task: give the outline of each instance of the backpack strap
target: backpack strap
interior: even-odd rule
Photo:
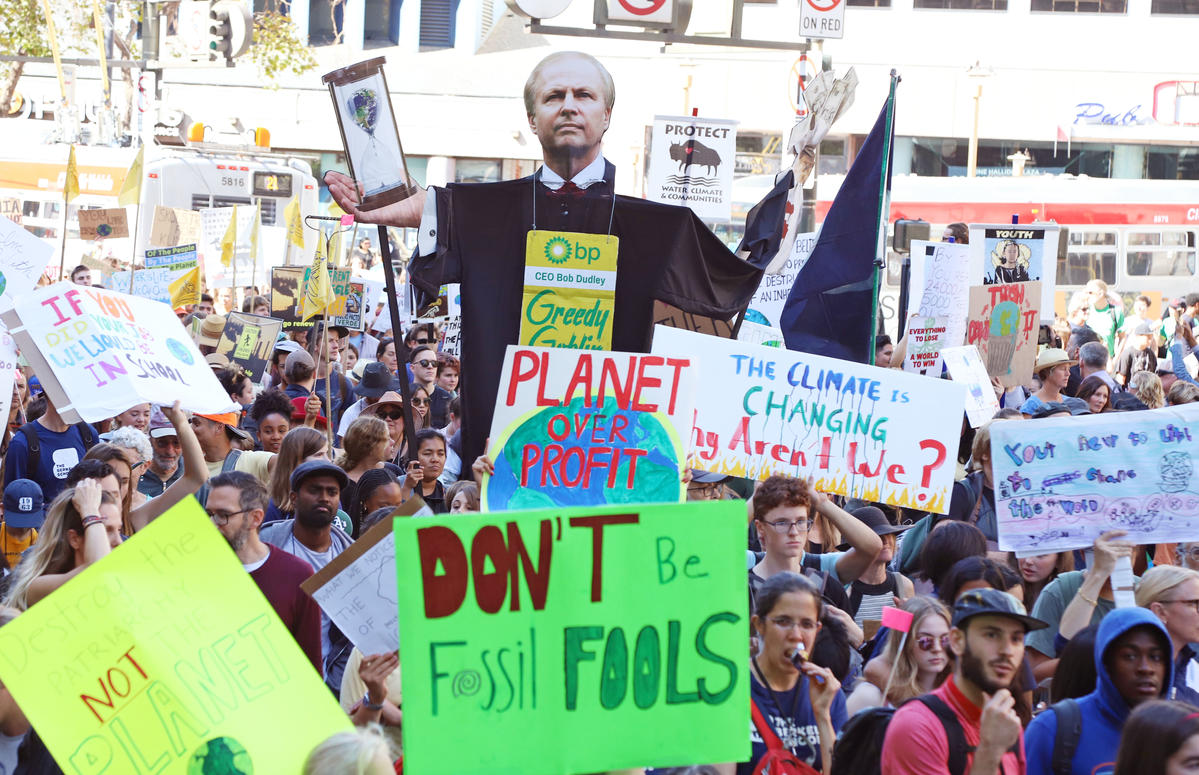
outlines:
[[[89,423],[82,421],[75,424],[75,428],[79,431],[82,442],[86,450],[90,450],[96,443],[96,439],[93,434],[93,430]]]
[[[222,465],[221,473],[224,473],[234,471],[237,463],[243,451],[239,449],[232,449],[225,459]]]
[[[32,478],[36,478],[40,465],[40,442],[39,437],[33,425],[35,421],[31,421],[21,426],[17,432],[22,434],[25,438],[28,451],[26,469],[26,475]]]
[[[768,750],[783,750],[782,741],[773,730],[755,702],[754,702],[751,696],[751,715],[753,723]]]
[[[926,694],[915,698],[926,706],[940,721],[945,731],[948,749],[948,770],[951,775],[965,775],[967,764],[967,756],[975,751],[975,746],[968,746],[961,724],[953,710],[939,697],[933,694]]]
[[[979,515],[983,499],[983,489],[981,479],[981,473],[977,473],[977,479],[972,479],[976,474],[971,474],[965,477],[962,481],[963,485],[967,488],[967,493],[975,496],[975,502],[969,520],[970,524],[977,525]]]
[[[1051,771],[1056,775],[1069,775],[1072,771],[1072,760],[1081,736],[1081,713],[1077,701],[1073,699],[1065,699],[1051,706],[1056,718],[1056,732],[1053,746]]]

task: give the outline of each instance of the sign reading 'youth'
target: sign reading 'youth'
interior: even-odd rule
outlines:
[[[965,398],[964,387],[951,382],[814,355],[758,346],[657,326],[651,351],[676,357],[691,353],[698,366],[695,421],[692,440],[696,469],[764,480],[772,474],[814,477],[817,490],[947,514],[954,470],[952,452],[957,449]]]
[[[455,773],[588,773],[620,768],[747,760],[749,753],[749,693],[744,552],[735,548],[744,538],[744,507],[725,502],[562,510],[394,520],[403,671],[405,771],[413,775],[442,775],[451,751]]]
[[[681,476],[686,459],[696,372],[690,359],[636,354],[508,346],[490,436],[495,473],[485,479],[482,495],[483,510],[524,509],[557,506],[594,506],[619,503],[678,502],[686,496]]]
[[[1106,413],[1089,417],[1050,418],[1031,422],[1000,421],[993,424],[991,434],[999,549],[1043,554],[1089,547],[1100,533],[1115,529],[1128,531],[1128,540],[1136,544],[1170,543],[1198,540],[1199,484],[1195,480],[1195,462],[1199,454],[1199,405],[1188,405],[1128,413]]]

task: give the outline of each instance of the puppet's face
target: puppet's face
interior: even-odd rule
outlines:
[[[584,156],[598,147],[608,126],[610,113],[605,104],[604,82],[595,67],[585,59],[563,58],[548,65],[540,73],[534,96],[534,112],[529,117],[530,127],[537,136],[546,154],[550,155],[568,150],[574,156]]]

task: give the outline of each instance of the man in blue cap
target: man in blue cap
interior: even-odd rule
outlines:
[[[22,553],[36,541],[39,529],[44,522],[44,501],[41,487],[34,481],[22,478],[13,480],[5,487],[3,501],[3,531],[0,531],[0,545],[8,568],[15,568],[20,559]]]
[[[340,502],[340,493],[349,480],[342,469],[327,460],[311,460],[296,466],[289,479],[293,518],[275,522],[260,528],[259,535],[262,540],[307,562],[318,572],[351,545],[353,539],[335,523]],[[331,624],[327,615],[322,614],[322,651],[324,655],[326,684],[336,692],[340,691],[341,677],[353,645]]]

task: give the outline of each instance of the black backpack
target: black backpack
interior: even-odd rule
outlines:
[[[34,426],[35,420],[21,426],[17,431],[25,437],[28,451],[26,470],[31,477],[36,475],[40,466],[40,439]],[[97,442],[90,425],[82,421],[71,426],[78,430],[86,452],[92,448]]]
[[[1051,764],[1051,770],[1054,775],[1072,775],[1072,760],[1081,736],[1081,712],[1077,701],[1073,699],[1064,699],[1051,706],[1056,718],[1056,729]]]
[[[881,771],[881,755],[886,731],[896,709],[892,708],[876,707],[858,713],[844,726],[834,748],[831,775],[878,775]],[[945,730],[949,753],[947,765],[950,775],[965,775],[968,755],[974,751],[974,747],[968,745],[956,714],[943,700],[932,694],[925,694],[902,703],[900,707],[910,702],[920,702],[935,714]]]

